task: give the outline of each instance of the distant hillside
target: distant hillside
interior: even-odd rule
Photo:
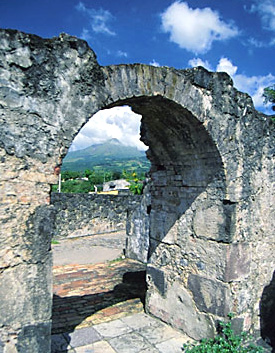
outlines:
[[[150,163],[147,159],[144,151],[139,151],[136,147],[126,146],[122,144],[116,139],[112,139],[100,144],[93,145],[81,150],[70,152],[67,155],[63,160],[62,171],[70,170],[73,171],[83,171],[87,169],[102,169],[114,171],[122,171],[123,169],[141,171],[147,172],[150,167]]]

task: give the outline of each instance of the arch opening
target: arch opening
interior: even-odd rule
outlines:
[[[216,265],[218,261],[217,243],[227,244],[231,241],[234,231],[230,222],[235,212],[234,205],[228,205],[225,199],[225,178],[222,160],[217,147],[201,122],[186,109],[174,102],[160,96],[150,97],[142,96],[120,101],[114,104],[129,104],[134,111],[142,115],[141,139],[148,147],[147,156],[151,163],[150,178],[141,206],[132,219],[133,228],[128,233],[127,253],[147,263],[147,281],[146,310],[196,339],[213,335],[214,327],[207,315],[226,316],[230,307],[225,298],[229,292],[228,285],[220,285],[224,296],[221,304],[215,294],[215,286],[219,287],[220,276]],[[198,294],[203,292],[205,285],[212,289],[206,295],[211,296],[211,308]],[[214,262],[208,266],[210,252]],[[190,317],[194,317],[194,323],[188,324]],[[146,226],[140,224],[141,218]],[[212,241],[207,245],[207,239]]]
[[[150,213],[150,237],[151,241],[149,258],[159,242],[166,242],[169,231],[173,226],[192,204],[197,197],[202,194],[211,183],[215,182],[215,189],[219,189],[220,197],[223,198],[224,178],[223,164],[217,148],[201,122],[186,109],[174,102],[159,96],[154,97],[139,97],[118,102],[114,105],[129,104],[135,112],[142,115],[141,139],[148,147],[147,156],[151,163],[150,178],[150,194],[151,198]],[[228,242],[230,235],[221,232],[219,240]],[[219,237],[216,233],[215,238]]]
[[[169,294],[169,282],[180,269],[182,275],[186,276],[192,272],[192,266],[184,265],[190,260],[186,259],[187,249],[190,239],[196,239],[203,244],[208,239],[227,243],[230,239],[230,230],[226,229],[226,221],[222,220],[218,225],[213,226],[213,220],[206,220],[203,213],[210,208],[210,215],[212,211],[210,204],[215,203],[214,213],[223,211],[224,174],[222,160],[214,143],[201,122],[186,109],[176,103],[161,96],[150,97],[142,96],[119,101],[107,106],[106,109],[117,106],[128,105],[137,113],[141,115],[141,139],[149,148],[146,153],[151,165],[149,181],[145,188],[143,197],[127,221],[126,256],[140,261],[147,264],[147,280],[148,288],[146,303],[146,310],[186,332],[192,337],[197,338],[201,337],[187,327],[182,327],[182,320],[177,320],[177,324],[166,317],[166,312],[161,313],[155,308],[154,293],[158,292],[162,299]],[[179,287],[185,287],[182,282]],[[180,259],[180,265],[176,259]]]
[[[70,146],[84,147],[84,150],[77,150],[65,165],[65,171],[72,170],[81,172],[75,174],[78,183],[86,182],[89,170],[91,174],[89,192],[79,193],[77,188],[73,193],[68,193],[65,187],[61,188],[62,194],[51,193],[51,201],[56,209],[56,231],[61,237],[53,250],[54,266],[54,286],[52,328],[52,334],[66,333],[68,342],[71,336],[67,333],[74,331],[75,327],[81,327],[93,320],[104,322],[104,318],[112,308],[121,316],[126,315],[126,311],[143,311],[146,287],[145,282],[145,265],[135,262],[127,262],[124,255],[125,247],[125,230],[127,217],[139,201],[139,195],[131,195],[128,188],[119,189],[117,194],[100,192],[113,177],[119,174],[121,178],[131,176],[131,171],[136,171],[137,177],[141,177],[147,173],[149,163],[144,152],[144,147],[137,137],[140,126],[140,117],[132,112],[130,107],[126,107],[123,112],[110,112],[110,109],[98,112],[88,120],[97,122],[89,126],[86,132],[81,129],[83,136],[76,135],[75,143]],[[90,160],[85,163],[85,149],[91,150]],[[89,138],[90,131],[97,129],[95,139]],[[135,120],[132,125],[127,119]],[[131,154],[131,163],[122,162],[128,161]],[[53,338],[53,350],[56,343]],[[97,190],[92,189],[95,183]],[[72,162],[75,155],[76,163]],[[108,127],[113,130],[107,132]]]

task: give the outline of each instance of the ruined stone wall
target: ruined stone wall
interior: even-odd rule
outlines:
[[[249,330],[259,337],[260,324],[259,309],[264,289],[271,281],[275,265],[272,253],[275,249],[272,229],[274,225],[274,207],[271,202],[274,197],[274,146],[271,141],[274,137],[274,124],[265,116],[255,111],[250,97],[237,91],[227,74],[211,74],[202,69],[180,71],[163,69],[157,72],[148,67],[136,67],[138,80],[134,80],[133,72],[129,66],[105,68],[111,78],[108,82],[110,90],[118,101],[115,105],[128,103],[137,113],[142,114],[142,140],[149,146],[148,157],[152,164],[151,173],[152,181],[151,188],[150,227],[146,234],[149,238],[147,310],[197,339],[213,334],[216,320],[230,312],[235,313],[234,325],[240,330]],[[129,94],[129,85],[135,94],[137,85],[140,89],[141,98],[122,99]],[[157,96],[149,97],[148,91],[153,91]],[[113,89],[116,81],[116,93]]]
[[[140,204],[141,195],[106,195],[84,194],[51,193],[51,203],[54,207],[55,215],[54,238],[81,236],[102,233],[106,233],[121,230],[126,230],[127,219]]]
[[[56,167],[60,165],[74,137],[86,121],[98,110],[117,105],[128,104],[142,116],[141,139],[149,146],[148,157],[152,163],[151,176],[143,201],[133,214],[131,224],[127,225],[129,239],[127,251],[134,256],[148,259],[146,310],[197,339],[213,333],[216,319],[226,316],[228,311],[235,312],[235,327],[252,331],[259,338],[260,322],[263,336],[267,340],[271,340],[272,331],[271,322],[273,316],[266,311],[272,304],[274,261],[274,125],[269,118],[255,111],[251,98],[235,89],[229,76],[224,73],[211,73],[202,68],[179,70],[164,67],[158,68],[139,64],[100,67],[93,52],[86,42],[64,34],[52,39],[45,39],[11,30],[0,30],[0,158],[1,216],[0,315],[0,348],[6,352],[50,352],[51,306],[51,251],[50,247],[55,215],[54,208],[50,203],[50,185],[57,183]]]
[[[43,40],[37,37],[10,30],[0,30],[0,176],[1,194],[0,215],[1,219],[0,252],[1,263],[0,284],[0,342],[5,352],[36,352],[43,353],[50,352],[52,289],[52,270],[51,239],[53,234],[54,216],[53,208],[50,204],[50,184],[57,184],[57,177],[54,173],[55,167],[59,166],[74,136],[89,117],[101,108],[102,100],[98,98],[101,91],[103,78],[93,53],[84,41],[79,41],[72,38],[68,41],[62,36],[51,40]]]

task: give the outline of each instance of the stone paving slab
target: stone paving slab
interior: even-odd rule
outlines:
[[[136,332],[132,332],[118,337],[113,338],[109,341],[111,346],[113,347],[116,352],[123,353],[138,353],[143,350],[152,350],[154,347],[139,334]]]
[[[98,341],[101,340],[101,337],[96,330],[92,327],[90,327],[86,328],[78,329],[73,332],[69,334],[70,342],[69,340],[69,345],[73,348],[90,344]]]
[[[100,325],[95,325],[94,328],[102,337],[102,338],[107,339],[115,337],[128,333],[132,331],[133,330],[119,319],[117,320],[111,321],[106,323],[98,324]]]
[[[156,347],[160,353],[172,353],[183,352],[182,350],[183,344],[188,342],[189,340],[190,342],[190,338],[185,336],[180,337],[174,338],[173,338],[169,340],[159,343],[156,344]]]
[[[156,320],[151,317],[143,313],[139,313],[129,316],[128,316],[121,318],[121,321],[124,322],[130,327],[135,330],[139,329],[146,326],[153,326],[156,324]]]
[[[139,313],[124,318],[93,326],[93,327],[78,329],[71,333],[65,333],[57,335],[53,335],[52,353],[142,353],[182,353],[182,345],[191,339],[182,334],[156,319],[155,319],[144,313]],[[138,321],[140,324],[133,324]]]
[[[155,344],[166,341],[175,337],[179,337],[181,335],[180,334],[170,327],[158,321],[157,320],[155,326],[147,326],[142,328],[138,330],[138,333],[148,341],[152,343],[153,344]]]
[[[96,342],[94,345],[94,352],[92,353],[117,353],[111,346],[108,342],[104,341],[99,341],[101,342]]]

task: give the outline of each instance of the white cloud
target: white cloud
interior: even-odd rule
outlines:
[[[189,59],[188,64],[192,67],[194,67],[201,66],[205,68],[210,71],[212,71],[213,70],[211,66],[207,60],[205,61],[199,58],[194,58],[190,60]]]
[[[257,109],[267,114],[272,114],[270,107],[271,107],[271,104],[268,105],[264,104],[264,99],[262,95],[265,87],[273,85],[275,81],[275,76],[270,74],[263,76],[247,76],[244,74],[237,74],[238,67],[234,65],[230,59],[224,57],[220,59],[215,71],[221,72],[227,72],[232,78],[235,86],[238,90],[249,94],[252,98],[254,104]],[[196,58],[189,60],[188,64],[192,67],[201,66],[208,67],[208,69],[212,70],[211,66],[206,60],[206,62],[199,58]]]
[[[274,0],[256,0],[254,4],[253,4],[251,8],[251,12],[258,13],[261,19],[263,26],[263,28],[268,30],[275,31],[275,4]]]
[[[156,59],[153,59],[149,64],[149,65],[157,67],[160,67],[160,64],[159,63],[154,60]]]
[[[116,53],[117,56],[119,57],[123,57],[127,58],[128,57],[128,53],[120,50],[119,49]]]
[[[80,38],[85,40],[88,41],[92,37],[88,29],[85,28],[84,27],[80,36]]]
[[[90,21],[90,25],[92,29],[95,33],[101,33],[113,36],[117,34],[109,28],[108,23],[114,18],[112,14],[107,10],[102,9],[102,8],[98,9],[88,8],[81,2],[80,1],[76,7],[77,10],[82,13],[88,17]]]
[[[275,82],[275,76],[270,74],[263,76],[247,76],[243,74],[237,74],[237,66],[234,66],[230,60],[226,58],[222,58],[217,66],[217,71],[224,71],[231,75],[233,79],[235,87],[239,90],[248,93],[252,98],[254,104],[257,109],[271,115],[270,105],[265,105],[263,95],[264,88],[271,85]]]
[[[269,43],[266,43],[262,41],[260,41],[252,37],[251,37],[249,38],[248,39],[248,44],[254,46],[252,47],[261,48],[266,47],[270,45]]]
[[[146,150],[147,148],[140,140],[140,125],[141,115],[135,114],[128,105],[121,107],[116,107],[109,109],[102,110],[95,114],[80,131],[74,140],[70,149],[71,150],[76,150],[85,148],[91,145],[101,143],[111,138],[115,138],[125,145],[130,146],[135,146],[141,150]]]
[[[275,77],[271,74],[264,76],[251,76],[249,77],[245,75],[241,74],[236,74],[233,78],[236,87],[241,91],[249,93],[253,100],[254,104],[257,109],[271,115],[270,105],[272,104],[266,105],[264,103],[263,94],[264,88],[272,85],[275,81]]]
[[[227,23],[221,20],[218,13],[207,7],[202,9],[197,8],[195,9],[190,8],[187,3],[178,1],[176,1],[167,8],[161,16],[163,30],[170,34],[170,40],[186,50],[196,53],[204,53],[210,50],[213,42],[216,41],[222,41],[234,37],[238,35],[238,29],[231,23]]]
[[[234,76],[237,71],[238,67],[233,65],[231,61],[227,58],[223,57],[224,58],[221,58],[217,66],[216,71],[221,72],[225,72],[229,74],[230,76]]]

